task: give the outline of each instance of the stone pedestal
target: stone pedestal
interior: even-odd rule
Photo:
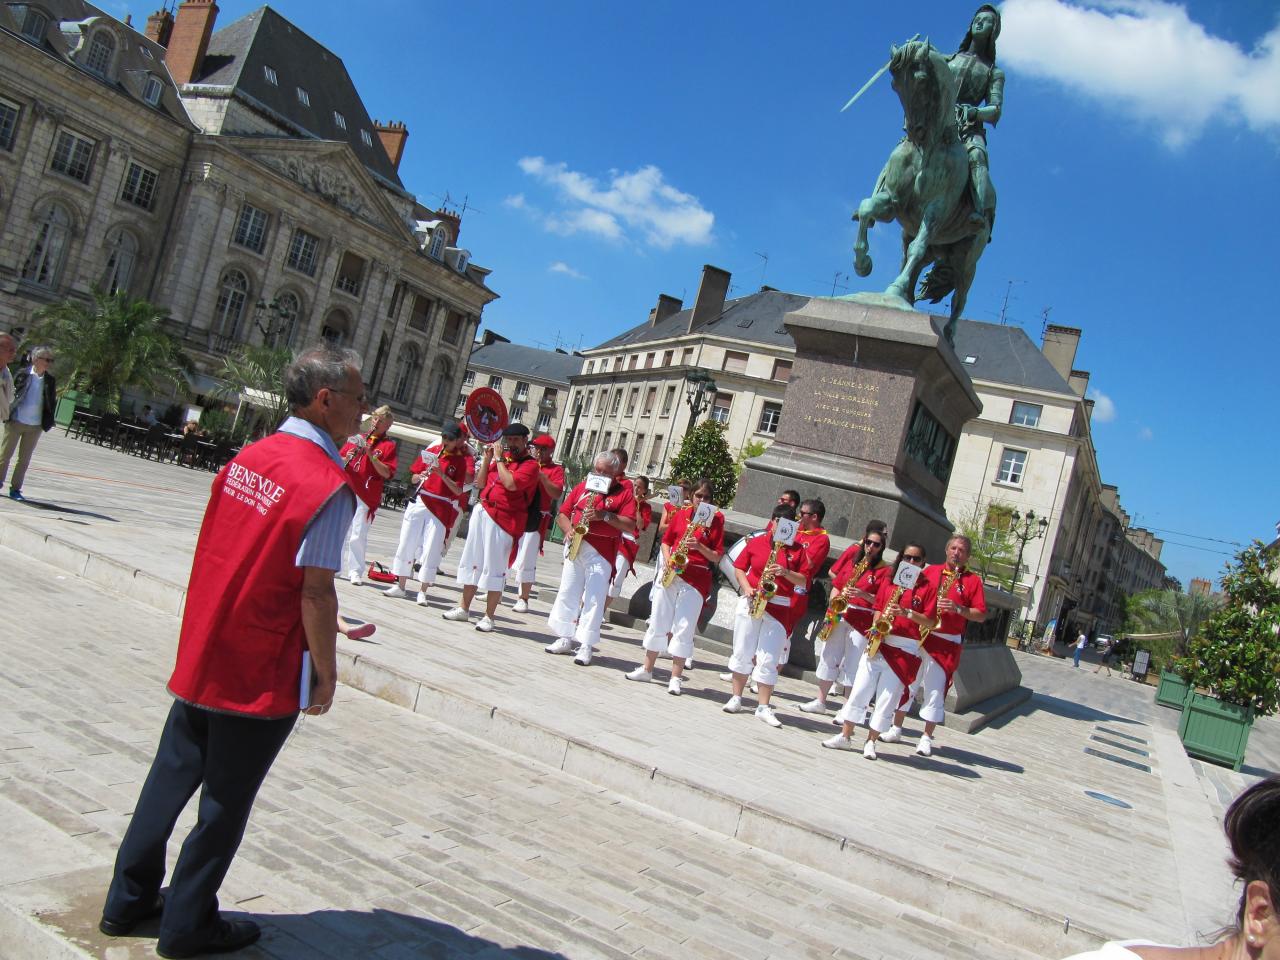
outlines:
[[[782,488],[797,488],[803,497],[821,497],[827,508],[825,527],[833,534],[857,539],[870,519],[886,521],[893,547],[912,540],[924,544],[931,559],[940,559],[952,526],[943,511],[947,480],[962,426],[982,409],[968,376],[942,333],[942,319],[913,310],[895,308],[866,297],[845,299],[814,298],[802,309],[786,315],[785,324],[797,348],[776,441],[763,455],[746,462],[734,505],[735,510],[768,518]]]

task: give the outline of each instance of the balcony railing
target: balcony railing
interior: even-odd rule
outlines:
[[[355,277],[339,275],[336,281],[336,288],[343,292],[353,296],[358,296],[360,291],[361,281],[359,277]]]

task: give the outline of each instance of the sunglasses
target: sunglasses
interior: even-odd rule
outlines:
[[[865,543],[866,548],[884,549],[884,542],[877,540],[867,540]]]
[[[922,563],[925,561],[925,557],[920,555],[908,555],[904,554],[902,558],[903,559],[909,562],[917,563]]]

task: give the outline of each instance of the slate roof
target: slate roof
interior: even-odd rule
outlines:
[[[281,116],[305,135],[318,139],[347,142],[366,168],[395,187],[404,189],[341,58],[266,5],[213,33],[200,73],[191,83],[234,88]],[[265,65],[274,69],[279,82],[277,86],[266,80]],[[310,105],[302,104],[297,95],[298,86],[307,91]],[[334,117],[335,110],[346,120],[346,130],[340,129]],[[373,145],[365,145],[360,131],[368,130]]]
[[[810,297],[773,290],[766,290],[733,300],[727,300],[723,311],[717,319],[699,328],[696,332],[738,339],[745,342],[793,348],[793,343],[782,322],[785,314],[798,309],[808,302]],[[679,311],[651,328],[647,321],[592,349],[606,349],[671,338],[685,335],[692,308]]]
[[[470,367],[484,368],[556,384],[568,388],[569,378],[580,373],[584,359],[579,355],[568,354],[511,343],[496,342],[473,350],[469,362]]]
[[[1022,328],[962,319],[957,324],[955,352],[971,378],[1003,383],[1074,396],[1074,392]],[[811,297],[767,290],[726,302],[724,310],[717,319],[693,332],[729,337],[748,343],[794,348],[794,343],[782,324],[785,315],[804,306]],[[647,342],[685,336],[691,309],[684,309],[651,328],[646,322],[590,349],[594,351],[630,347]],[[975,358],[974,363],[963,363],[967,355]]]

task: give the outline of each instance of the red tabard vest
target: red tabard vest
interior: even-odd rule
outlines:
[[[564,499],[560,512],[574,525],[578,522],[588,503],[596,502],[597,518],[590,525],[584,541],[590,544],[611,566],[615,563],[618,550],[623,537],[622,532],[599,516],[606,512],[616,513],[619,517],[634,519],[636,515],[636,504],[630,483],[615,482],[607,495],[602,496],[587,492],[584,479]]]
[[[419,492],[420,501],[440,522],[447,531],[452,527],[465,493],[455,497],[434,471],[423,484]],[[474,458],[465,453],[449,454],[444,452],[443,444],[438,443],[428,448],[425,452],[438,455],[441,471],[460,487],[465,484],[468,476],[474,473]],[[411,467],[411,475],[418,477],[426,470],[421,454]]]
[[[267,718],[286,716],[298,710],[302,654],[306,646],[300,601],[304,570],[294,565],[305,528],[331,496],[347,483],[346,473],[317,444],[307,439],[279,432],[245,448],[216,477],[195,550],[174,670],[167,689],[183,701],[215,710]]]
[[[630,575],[635,575],[634,563],[639,550],[638,539],[639,535],[645,531],[652,521],[653,510],[651,504],[647,501],[637,501],[636,529],[635,533],[630,535],[624,534],[619,550],[631,565]]]
[[[832,581],[831,597],[846,586],[849,578],[859,561],[861,551],[860,544],[855,544],[844,552],[831,569]],[[864,634],[870,629],[874,618],[874,611],[868,602],[859,597],[855,597],[850,601],[844,616],[845,621],[853,628]],[[891,577],[892,566],[882,561],[878,566],[865,570],[855,587],[873,595],[878,593],[883,583]]]

